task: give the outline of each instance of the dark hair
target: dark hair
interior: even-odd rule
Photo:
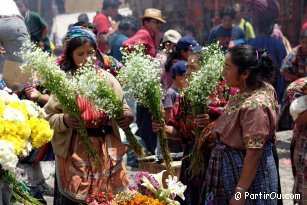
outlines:
[[[81,13],[78,17],[78,22],[89,23],[89,18],[87,14],[85,13]]]
[[[86,37],[75,37],[66,42],[66,53],[65,58],[61,66],[62,70],[66,71],[65,72],[69,71],[74,68],[76,68],[76,66],[74,62],[73,57],[72,55],[74,50],[83,45],[87,43],[91,43],[89,44],[95,49],[96,53],[96,57],[97,56],[99,60],[102,60],[101,56],[97,52],[99,52],[95,43],[90,39]]]
[[[138,30],[139,26],[138,22],[137,21],[134,17],[130,16],[128,17],[123,18],[119,25],[119,30],[124,32],[125,31],[131,30],[135,32]]]
[[[102,9],[113,8],[118,8],[121,3],[122,2],[120,2],[117,0],[104,0],[103,2]]]
[[[241,74],[245,71],[248,70],[251,72],[245,83],[247,87],[254,89],[260,88],[263,84],[264,81],[271,83],[275,73],[274,68],[273,62],[267,50],[258,50],[248,45],[239,45],[229,49],[228,52],[230,55],[232,63],[238,66],[238,73]]]
[[[88,23],[77,21],[79,22],[77,22],[71,26],[81,26],[85,28],[90,29],[96,36],[98,33],[98,32],[96,28],[95,28],[93,24],[88,22]],[[70,30],[71,25],[69,28]]]
[[[145,21],[147,22],[151,22],[149,21],[153,18],[145,18],[142,20],[142,24],[144,27]]]
[[[176,49],[176,45],[175,47],[174,45],[173,50],[169,56],[167,58],[165,65],[165,70],[167,73],[170,72],[171,68],[172,68],[173,62],[175,59],[182,60],[181,50]]]
[[[231,7],[224,7],[220,10],[219,17],[222,18],[225,16],[229,16],[233,19],[235,18],[236,14],[235,10]]]
[[[27,0],[14,0],[18,6],[18,2],[19,3],[25,4],[23,5],[27,8],[29,8],[29,1]]]

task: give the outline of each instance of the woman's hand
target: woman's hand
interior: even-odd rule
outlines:
[[[74,129],[79,129],[81,127],[80,124],[77,119],[76,119],[72,117],[67,114],[64,114],[63,120],[66,127]]]
[[[28,99],[35,102],[38,101],[39,97],[40,97],[41,93],[37,90],[29,83],[27,83],[25,91],[25,93]]]
[[[210,119],[210,118],[208,114],[200,114],[196,116],[195,121],[196,126],[200,128],[204,128],[208,123],[209,125]]]
[[[134,118],[133,114],[131,113],[126,113],[124,116],[116,118],[117,123],[120,128],[124,129],[128,128],[131,123],[133,122]]]
[[[161,129],[162,131],[162,125],[161,127],[160,123],[156,122],[157,121],[152,120],[152,129],[154,133],[156,133],[160,131]],[[162,120],[164,126],[165,123],[165,122],[166,121]]]

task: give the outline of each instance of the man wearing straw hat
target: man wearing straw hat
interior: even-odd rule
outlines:
[[[122,46],[125,47],[133,46],[136,44],[143,44],[145,47],[145,53],[153,57],[156,57],[155,38],[159,36],[158,35],[160,31],[160,25],[166,22],[162,17],[162,11],[154,8],[147,8],[144,13],[144,14],[141,18],[143,24],[142,28],[137,31],[134,36],[124,42],[123,42]]]
[[[156,54],[155,41],[158,36],[160,29],[161,24],[166,22],[162,17],[162,11],[154,8],[147,8],[144,13],[144,14],[141,18],[143,25],[132,37],[127,40],[123,42],[122,47],[129,47],[133,46],[137,44],[143,44],[145,47],[145,53],[155,58]],[[137,105],[136,121],[137,127],[138,125],[138,130],[136,134],[144,140],[147,150],[153,154],[155,153],[155,149],[157,145],[157,138],[156,134],[152,131],[151,120],[151,116],[148,110],[142,105]]]

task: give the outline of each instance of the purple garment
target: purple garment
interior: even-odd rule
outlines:
[[[252,18],[254,18],[260,20],[274,20],[278,18],[279,16],[279,5],[277,1],[275,0],[247,0],[246,3],[247,3],[248,11]]]

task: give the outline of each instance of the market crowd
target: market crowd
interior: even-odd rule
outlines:
[[[245,18],[243,5],[237,3],[230,7],[223,7],[219,12],[220,24],[212,28],[206,42],[198,42],[193,33],[179,28],[173,28],[162,33],[160,29],[162,24],[166,23],[161,10],[147,7],[139,20],[131,16],[125,17],[118,14],[118,9],[121,4],[118,0],[104,0],[101,10],[91,22],[85,13],[80,15],[77,22],[72,22],[63,41],[63,47],[56,61],[58,66],[69,75],[73,76],[90,55],[96,55],[94,66],[106,76],[105,80],[123,102],[123,115],[112,121],[104,111],[94,109],[92,104],[84,97],[78,96],[77,102],[89,136],[98,153],[105,153],[103,166],[89,166],[85,148],[77,131],[81,126],[77,119],[69,115],[53,95],[44,86],[39,78],[25,84],[17,90],[11,89],[22,99],[28,99],[37,103],[46,110],[48,120],[54,132],[53,140],[40,149],[33,152],[27,157],[20,160],[20,164],[26,164],[33,167],[39,179],[34,185],[29,181],[30,193],[44,203],[44,190],[39,187],[44,181],[39,161],[55,160],[55,174],[54,205],[70,205],[84,203],[89,195],[100,192],[120,193],[128,184],[128,178],[123,157],[127,152],[127,166],[138,167],[138,160],[129,149],[129,144],[120,130],[129,127],[134,128],[138,140],[149,154],[161,156],[161,149],[157,134],[164,126],[168,139],[168,145],[172,153],[183,153],[179,180],[188,187],[185,192],[185,200],[180,204],[282,204],[282,200],[266,198],[235,198],[235,193],[281,193],[278,158],[276,147],[276,131],[293,130],[291,148],[291,158],[294,181],[293,193],[302,196],[293,203],[307,204],[306,132],[307,118],[307,22],[301,25],[299,44],[292,48],[277,22],[279,14],[278,5],[274,0],[263,14],[261,1],[254,1],[254,5],[246,5],[254,8],[250,22]],[[23,63],[23,59],[14,54],[26,40],[30,40],[45,51],[55,56],[54,46],[48,35],[48,27],[44,19],[36,13],[29,10],[28,0],[5,0],[0,8],[0,74],[2,75],[6,60]],[[130,93],[122,88],[116,76],[125,65],[122,49],[131,48],[137,44],[143,44],[146,54],[159,60],[161,72],[159,78],[164,94],[161,104],[163,108],[163,123],[155,121],[149,111],[144,105],[137,103]],[[225,56],[220,79],[206,109],[196,115],[192,108],[191,103],[185,92],[192,75],[200,70],[203,62],[203,47],[218,42]],[[192,161],[191,154],[195,147],[200,150],[205,162],[199,165],[203,171],[195,174],[189,171]],[[10,84],[3,78],[0,82],[0,89],[5,89]],[[200,137],[196,138],[195,128],[201,129]]]

